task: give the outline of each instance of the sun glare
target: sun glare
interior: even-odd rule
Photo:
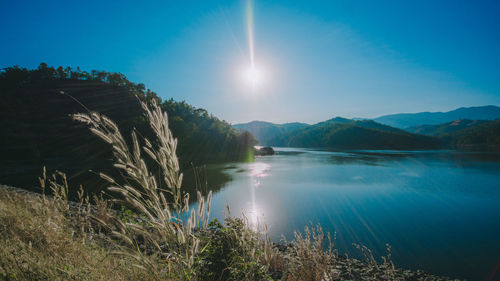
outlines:
[[[254,27],[253,2],[252,0],[246,0],[246,13],[247,25],[248,47],[250,63],[250,67],[244,72],[244,79],[251,88],[254,93],[262,82],[263,77],[261,72],[255,65]]]
[[[254,67],[250,67],[245,71],[244,76],[245,82],[253,88],[251,89],[256,89],[262,82],[263,78],[262,76],[262,72],[258,70],[258,69]]]

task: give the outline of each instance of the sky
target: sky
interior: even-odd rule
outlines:
[[[292,0],[270,1],[255,0],[217,1],[48,1],[18,1],[0,0],[0,68],[16,65],[35,69],[41,61],[53,66],[78,66],[87,71],[95,69],[123,73],[133,82],[142,83],[165,99],[184,100],[194,106],[204,108],[214,115],[231,123],[261,120],[280,123],[297,121],[315,123],[337,116],[371,118],[391,113],[433,111],[446,111],[465,106],[500,105],[500,1],[355,1],[304,1]],[[246,76],[253,64],[260,79],[254,86]]]

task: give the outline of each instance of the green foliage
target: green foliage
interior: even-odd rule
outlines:
[[[111,72],[92,70],[90,73],[86,71],[82,71],[79,67],[75,70],[70,67],[63,68],[61,65],[58,68],[50,67],[45,63],[41,63],[37,69],[30,70],[16,66],[4,68],[0,73],[0,89],[14,89],[24,87],[29,87],[36,84],[39,86],[49,86],[54,84],[53,81],[84,81],[101,82],[113,86],[124,87],[129,91],[137,95],[143,99],[159,99],[156,93],[145,89],[145,85],[141,83],[137,84],[127,80],[124,74]]]
[[[445,140],[448,140],[452,146],[462,148],[476,148],[493,149],[497,150],[500,149],[500,120],[496,120],[484,123],[471,127],[460,130],[443,136]]]
[[[172,132],[178,139],[179,144],[178,149],[178,153],[181,157],[181,166],[192,163],[199,164],[201,163],[214,162],[221,159],[228,160],[246,160],[251,147],[257,143],[251,134],[238,132],[228,123],[217,118],[203,109],[193,107],[185,102],[177,102],[172,99],[166,101],[161,105],[162,110],[166,111],[169,116],[169,125]]]
[[[124,223],[134,223],[138,221],[145,221],[146,219],[147,218],[143,215],[139,214],[136,212],[128,208],[121,204],[120,211],[118,214],[119,219]]]
[[[421,125],[413,127],[406,129],[408,131],[414,133],[433,136],[442,136],[453,133],[460,130],[476,126],[480,124],[489,122],[485,120],[474,120],[462,119],[446,123],[435,125]]]
[[[258,140],[260,145],[269,145],[272,138],[293,130],[309,126],[308,124],[295,122],[296,123],[275,124],[267,122],[257,121],[247,123],[243,124],[236,124],[232,126],[241,131],[247,131],[251,133]]]
[[[199,276],[203,276],[203,280],[272,280],[267,272],[267,268],[255,258],[255,250],[259,251],[259,246],[256,239],[248,241],[240,239],[248,231],[247,227],[241,219],[235,218],[226,218],[225,222],[227,226],[223,226],[217,219],[212,220],[207,229],[202,235],[202,240],[207,242],[198,259],[198,267],[197,269]]]
[[[483,120],[474,120],[462,119],[451,122],[435,125],[423,125],[410,128],[408,130],[414,132],[428,135],[437,136],[442,139],[445,144],[452,148],[469,149],[473,149],[500,150],[500,120],[489,121]]]

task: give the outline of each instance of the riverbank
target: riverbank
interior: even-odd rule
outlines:
[[[87,204],[85,200],[81,202],[67,202],[58,197],[46,197],[39,194],[7,186],[0,186],[0,277],[9,280],[43,279],[56,280],[95,280],[99,279],[116,280],[153,280],[159,278],[169,280],[187,280],[184,268],[175,264],[174,260],[151,259],[158,271],[154,272],[135,266],[132,257],[113,254],[116,249],[109,230],[100,228],[97,219],[103,220],[115,217],[132,224],[141,222],[127,219],[134,215],[109,210],[109,206],[103,206],[103,200],[97,205]],[[434,276],[421,271],[413,271],[396,268],[391,261],[390,252],[383,263],[377,263],[368,249],[362,249],[368,261],[362,261],[341,255],[333,248],[328,247],[328,235],[323,233],[320,227],[307,227],[303,234],[297,234],[295,239],[284,244],[261,244],[256,236],[239,219],[227,219],[225,227],[213,221],[206,230],[196,232],[203,250],[194,259],[196,265],[192,280],[453,280],[448,278]]]

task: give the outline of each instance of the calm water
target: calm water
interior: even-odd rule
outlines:
[[[462,153],[446,151],[432,152],[414,152],[366,151],[347,153],[278,148],[277,155],[257,158],[253,163],[228,164],[223,166],[224,172],[232,178],[222,189],[215,193],[213,203],[213,215],[221,219],[227,202],[233,215],[245,210],[252,221],[263,215],[273,240],[279,241],[282,234],[291,239],[294,229],[301,230],[308,223],[321,223],[324,229],[337,233],[337,249],[352,256],[358,256],[359,252],[353,248],[352,243],[363,244],[372,249],[376,256],[386,255],[385,244],[390,243],[396,265],[414,269],[423,269],[431,273],[475,280],[487,280],[500,262],[500,154]],[[500,272],[493,278],[498,280]]]

